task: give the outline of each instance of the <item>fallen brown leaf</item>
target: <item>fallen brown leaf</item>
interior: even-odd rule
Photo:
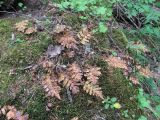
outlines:
[[[25,30],[26,30],[29,23],[29,21],[28,20],[24,20],[20,22],[15,24],[15,29],[16,27],[17,31],[21,32],[25,32]]]

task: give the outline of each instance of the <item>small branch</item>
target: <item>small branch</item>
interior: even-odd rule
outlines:
[[[71,104],[72,102],[73,104],[73,101],[71,93],[69,89],[70,88],[66,88],[67,92],[67,96]]]

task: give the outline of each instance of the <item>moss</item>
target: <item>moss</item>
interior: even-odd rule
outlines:
[[[118,47],[126,48],[127,44],[128,44],[128,40],[126,36],[123,32],[122,30],[118,29],[114,29],[112,34],[113,36],[112,35],[114,42],[115,42],[120,46]]]
[[[96,41],[94,41],[92,42],[93,46],[94,47],[95,47],[101,50],[105,51],[105,50],[110,48],[110,44],[107,34],[97,33],[94,35]]]
[[[73,14],[65,13],[63,17],[64,21],[65,21],[66,25],[73,27],[71,28],[78,30],[76,29],[81,29],[82,27],[82,21],[77,14],[71,13]]]
[[[10,46],[9,47],[7,51],[7,54],[4,55],[2,59],[2,61],[4,64],[8,64],[14,66],[20,66],[34,63],[40,55],[44,52],[48,45],[51,40],[50,38],[46,38],[48,37],[42,33],[41,34],[38,38],[33,41],[29,42],[31,41],[26,41],[22,43],[18,43]]]
[[[108,120],[119,119],[123,119],[123,116],[118,116],[121,118],[115,118],[116,116],[114,115],[118,112],[120,114],[125,110],[129,110],[129,114],[132,115],[134,114],[137,115],[141,114],[141,111],[138,110],[138,104],[134,96],[137,95],[137,88],[131,85],[127,79],[125,78],[120,69],[114,69],[109,67],[106,62],[103,61],[98,57],[93,60],[89,60],[89,63],[93,65],[95,65],[95,64],[100,67],[101,67],[102,76],[100,78],[100,83],[99,81],[101,88],[102,86],[103,93],[105,97],[109,96],[112,97],[116,97],[122,105],[123,106],[122,109],[115,111],[117,110],[110,110],[112,109],[106,110],[103,111],[106,113],[106,117]],[[135,119],[133,118],[131,117],[131,119]],[[124,119],[125,120],[125,117]]]
[[[49,120],[49,112],[47,112],[45,108],[46,108],[46,103],[47,105],[44,93],[41,89],[37,89],[35,93],[35,96],[31,98],[30,99],[28,104],[26,108],[24,109],[26,109],[25,112],[29,114],[31,120]]]
[[[17,93],[15,98],[12,98],[7,95],[10,85],[14,84],[18,81],[24,80],[27,84],[30,79],[28,74],[24,72],[18,72],[13,76],[9,76],[9,72],[11,68],[23,67],[29,64],[33,64],[39,57],[47,48],[48,44],[52,43],[51,38],[44,32],[38,33],[34,35],[32,40],[26,40],[29,36],[21,34],[17,34],[17,38],[24,40],[22,43],[16,43],[12,44],[9,39],[12,32],[15,30],[11,27],[15,22],[11,20],[7,21],[7,23],[4,19],[0,26],[4,27],[4,29],[2,27],[0,30],[6,30],[3,34],[3,37],[0,38],[1,56],[0,61],[0,91],[2,91],[2,97],[4,98],[0,100],[1,105],[7,102],[18,107],[23,110],[30,115],[30,120],[48,120],[50,116],[54,116],[60,119],[64,119],[68,120],[72,118],[77,116],[81,120],[87,120],[97,115],[103,116],[109,120],[118,119],[123,119],[123,116],[118,117],[114,114],[121,114],[124,110],[128,109],[131,114],[139,114],[139,111],[137,109],[137,103],[135,99],[131,100],[129,99],[137,93],[137,90],[129,84],[128,80],[124,77],[120,69],[113,69],[113,72],[111,73],[108,66],[106,62],[102,61],[98,55],[95,55],[94,59],[88,60],[88,63],[94,65],[101,67],[102,77],[101,75],[99,84],[103,91],[105,97],[109,96],[118,98],[119,102],[125,107],[119,110],[108,109],[110,110],[104,110],[103,103],[102,105],[101,100],[82,92],[77,95],[73,95],[73,103],[70,103],[67,97],[66,93],[68,92],[64,91],[62,96],[63,100],[60,101],[55,98],[51,99],[53,106],[50,112],[47,112],[45,109],[47,103],[47,99],[45,98],[44,91],[36,86],[34,92],[32,90],[31,94],[25,94],[25,89],[29,90],[29,87],[32,89],[33,82],[30,83],[31,85],[28,87],[22,84],[17,84],[21,87],[19,92]],[[109,42],[108,38],[106,34],[96,34],[97,43],[92,43],[96,48],[105,49],[109,49]],[[78,17],[71,15],[66,14],[65,17],[66,23],[74,28],[79,29],[81,28],[81,22]],[[125,38],[122,32],[117,32],[120,37],[115,36],[115,40]],[[7,97],[3,97],[5,95]],[[26,101],[23,103],[22,101]]]
[[[52,43],[52,40],[47,33],[43,32],[40,32],[32,36],[29,36],[25,35],[21,33],[17,33],[14,31],[13,25],[18,21],[23,19],[19,18],[12,18],[14,19],[9,18],[11,19],[6,19],[0,20],[0,32],[2,33],[0,37],[0,97],[3,99],[0,99],[0,105],[4,104],[6,102],[10,99],[12,99],[9,95],[8,93],[9,89],[10,86],[16,83],[16,81],[28,80],[27,76],[29,76],[27,73],[15,71],[17,72],[13,75],[9,75],[11,69],[19,68],[23,68],[27,66],[36,62],[37,60],[47,48],[50,43]],[[24,41],[20,43],[13,43],[11,40],[11,36],[12,32],[16,33],[16,35],[16,38],[19,38]],[[31,40],[27,40],[27,38],[31,38],[30,37],[33,39]]]

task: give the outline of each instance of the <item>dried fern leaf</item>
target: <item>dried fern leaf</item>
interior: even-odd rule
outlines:
[[[3,109],[2,107],[0,111],[2,111],[3,115],[6,115],[7,120],[28,120],[29,119],[29,115],[27,114],[23,115],[23,112],[17,110],[14,106],[8,106],[10,105],[6,106],[3,107]]]
[[[81,82],[82,76],[82,72],[78,64],[74,63],[70,65],[69,66],[66,72],[60,74],[59,81],[59,82],[63,81],[63,85],[67,88],[68,88],[73,92],[71,93],[75,94],[79,92],[79,86]]]
[[[98,67],[91,66],[87,66],[84,70],[84,76],[86,76],[88,81],[92,82],[93,84],[97,84],[100,74],[101,76],[100,68]]]
[[[152,71],[149,71],[151,70],[147,67],[143,68],[140,68],[139,70],[140,74],[144,76],[150,78],[148,77],[153,77],[153,75]]]
[[[33,27],[29,27],[31,28],[27,28],[25,32],[25,34],[29,35],[33,33],[36,33],[38,31]]]
[[[139,84],[139,80],[135,77],[131,76],[129,79],[132,83],[136,85]]]
[[[29,23],[29,21],[28,20],[24,20],[20,22],[15,24],[15,29],[16,27],[17,31],[21,32],[25,32],[25,30],[26,30]]]
[[[98,97],[102,99],[104,99],[103,96],[101,88],[97,85],[95,85],[88,81],[86,81],[83,87],[83,90],[90,95],[92,95]]]
[[[58,43],[59,43],[63,46],[67,48],[70,48],[77,49],[77,45],[75,44],[79,43],[75,40],[74,36],[70,33],[72,32],[65,32],[63,35],[57,38]]]
[[[56,80],[51,78],[51,76],[47,75],[42,82],[43,87],[45,90],[47,94],[46,96],[49,97],[50,96],[51,97],[55,97],[59,99],[60,100],[61,100],[60,93],[61,90],[60,85],[59,87]]]
[[[127,69],[127,65],[126,61],[122,60],[117,57],[110,56],[106,58],[103,59],[108,63],[108,65],[113,67],[116,68]]]
[[[67,69],[68,74],[73,81],[80,81],[82,77],[82,73],[81,69],[78,64],[74,63],[73,63],[69,65],[68,70]]]
[[[84,44],[88,43],[91,38],[91,34],[88,29],[89,28],[85,27],[77,34],[78,38],[82,41],[79,41],[83,44]]]

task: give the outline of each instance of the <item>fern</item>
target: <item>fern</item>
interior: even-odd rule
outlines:
[[[83,89],[85,92],[91,95],[99,97],[99,98],[104,99],[101,89],[98,85],[94,85],[94,84],[88,81],[87,80],[84,84]]]

